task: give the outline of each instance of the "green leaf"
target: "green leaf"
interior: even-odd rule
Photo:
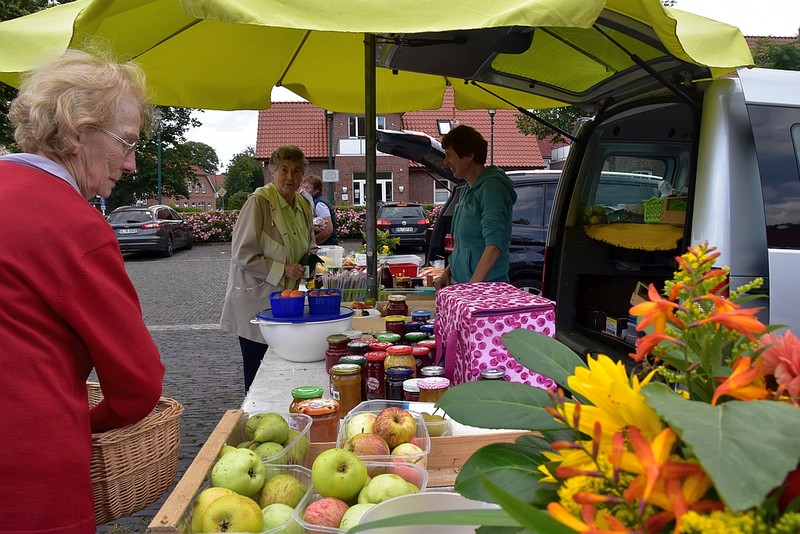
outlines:
[[[546,335],[530,330],[519,328],[502,335],[502,340],[509,353],[521,364],[529,369],[552,379],[565,390],[569,390],[567,383],[567,377],[571,376],[577,367],[587,367],[586,363],[572,350],[562,343]]]
[[[486,486],[488,491],[496,502],[513,518],[517,520],[523,526],[532,532],[544,534],[574,534],[573,530],[557,521],[552,518],[548,513],[520,500],[494,483],[486,477],[481,477],[482,481]]]
[[[539,483],[540,478],[544,475],[538,471],[537,466],[548,460],[542,456],[516,444],[508,443],[498,443],[485,446],[475,451],[462,467],[456,479],[455,488],[458,493],[468,498],[475,500],[494,502],[484,485],[479,474],[526,502],[537,504],[545,504],[555,498],[556,485],[549,483]]]
[[[490,526],[519,527],[519,523],[502,509],[478,509],[474,510],[446,510],[431,512],[422,512],[369,522],[358,525],[348,530],[349,534],[375,529],[398,526],[435,525],[461,525],[476,526],[485,525]],[[431,528],[428,532],[437,530]],[[420,529],[420,533],[426,530]]]
[[[480,428],[532,430],[552,430],[563,429],[564,425],[556,421],[544,408],[553,404],[546,390],[519,383],[500,381],[478,381],[465,383],[449,388],[435,406],[441,408],[453,419],[462,424]]]
[[[662,384],[651,384],[642,389],[650,405],[677,433],[690,448],[711,479],[722,500],[736,513],[760,504],[772,490],[780,485],[788,473],[796,468],[800,459],[800,410],[786,403],[774,401],[731,401],[718,406],[684,399]]]

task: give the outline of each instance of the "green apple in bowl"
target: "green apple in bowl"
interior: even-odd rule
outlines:
[[[343,516],[338,528],[346,531],[358,525],[362,517],[366,512],[366,511],[376,505],[372,503],[361,503],[350,506]]]
[[[364,487],[358,496],[358,504],[369,503],[376,504],[398,496],[414,493],[418,493],[420,489],[412,483],[408,482],[399,475],[388,473],[374,476]]]
[[[211,502],[203,515],[200,533],[230,532],[243,532],[258,533],[263,531],[263,517],[261,509],[256,502],[249,498],[238,494],[232,494],[219,497]]]
[[[264,463],[259,455],[253,451],[245,448],[239,448],[226,454],[217,460],[211,471],[211,482],[213,486],[226,487],[241,495],[252,497],[256,496],[264,484],[266,475]]]
[[[356,498],[366,483],[368,476],[367,468],[363,461],[354,453],[340,448],[332,448],[324,451],[317,456],[312,465],[311,470],[312,482],[317,492],[324,497],[335,497],[344,501],[350,501]]]
[[[209,505],[216,499],[224,495],[233,495],[236,493],[228,488],[220,487],[215,487],[211,486],[203,490],[198,494],[193,503],[191,521],[191,532],[196,533],[202,531],[202,519]]]
[[[264,508],[271,504],[278,503],[284,504],[293,508],[297,505],[305,494],[306,490],[305,486],[298,478],[288,474],[279,474],[266,481],[259,495],[258,503],[261,508]]]
[[[374,424],[377,414],[370,412],[363,412],[354,415],[349,419],[345,428],[346,438],[349,439],[356,435],[364,433],[368,434],[374,432]]]
[[[304,528],[292,519],[293,508],[281,503],[275,503],[267,506],[262,509],[263,525],[263,530],[277,529],[283,527],[280,531],[284,534],[303,534]]]

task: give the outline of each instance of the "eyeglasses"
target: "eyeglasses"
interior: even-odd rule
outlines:
[[[138,140],[132,143],[127,141],[121,137],[114,133],[104,128],[100,128],[100,132],[101,131],[114,139],[119,142],[124,146],[126,150],[125,154],[127,155],[134,151],[137,147],[139,143]]]

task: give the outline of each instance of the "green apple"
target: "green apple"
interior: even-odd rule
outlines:
[[[204,513],[200,532],[205,533],[230,532],[245,532],[258,533],[263,531],[263,518],[261,509],[256,502],[249,498],[238,494],[232,494],[219,497],[211,502]]]
[[[306,492],[306,486],[297,478],[288,474],[279,474],[266,481],[259,495],[258,501],[259,505],[263,508],[271,504],[279,503],[295,508]]]
[[[211,482],[213,486],[226,487],[241,495],[255,497],[261,489],[265,481],[265,467],[260,455],[248,449],[237,448],[221,457],[212,468],[211,475]]]
[[[202,528],[202,518],[208,507],[215,499],[224,495],[232,495],[236,493],[231,490],[223,487],[208,487],[199,493],[195,499],[192,509],[191,524],[191,533],[201,532]]]
[[[289,426],[287,420],[281,415],[277,413],[267,413],[265,414],[260,414],[254,430],[252,439],[259,442],[275,442],[280,444],[284,442],[288,436]]]
[[[275,503],[267,506],[262,509],[263,525],[264,530],[276,529],[282,527],[280,532],[284,534],[303,534],[304,531],[301,525],[292,519],[293,508],[281,503]]]
[[[358,495],[358,504],[369,503],[377,504],[394,497],[419,492],[419,488],[413,484],[408,482],[398,475],[387,473],[375,476],[364,487]]]
[[[273,442],[262,442],[252,450],[258,454],[261,458],[265,460],[280,454],[284,449],[283,445]],[[274,463],[274,458],[273,460],[268,463]]]
[[[292,465],[307,465],[306,463],[310,450],[310,440],[307,433],[302,435],[296,430],[290,429],[290,436],[284,444],[284,447],[290,447],[286,457],[286,462]],[[293,438],[291,432],[295,432],[294,437]],[[295,440],[293,444],[291,440]]]
[[[360,504],[356,504],[350,507],[345,513],[340,523],[339,529],[344,530],[348,530],[359,524],[359,522],[366,511],[376,505],[373,503],[362,503]]]
[[[373,433],[374,424],[377,414],[370,412],[363,412],[354,415],[349,419],[345,429],[345,437],[349,439],[358,434],[365,433]]]
[[[366,483],[368,475],[366,465],[355,453],[339,448],[332,448],[324,451],[314,460],[311,470],[313,484],[318,493],[324,497],[335,497],[344,501],[350,501],[356,498]]]
[[[303,520],[308,524],[336,528],[338,528],[345,513],[349,508],[347,503],[340,499],[333,497],[323,497],[309,504],[303,514]]]
[[[244,432],[246,441],[253,441],[256,428],[260,420],[270,414],[267,413],[258,413],[249,416],[245,424]]]
[[[237,449],[238,448],[231,445],[226,444],[221,448],[218,454],[217,459],[221,458],[223,456],[229,452],[230,452]]]

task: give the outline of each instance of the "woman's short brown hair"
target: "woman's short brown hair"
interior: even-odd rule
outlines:
[[[458,156],[462,158],[472,154],[474,162],[478,164],[485,165],[487,156],[488,143],[478,131],[471,127],[464,125],[459,125],[451,130],[443,136],[441,144],[444,149],[451,148],[455,151]]]
[[[303,182],[310,184],[313,189],[318,192],[322,191],[323,185],[321,178],[318,175],[313,174],[306,176],[303,180]]]
[[[286,145],[276,149],[272,154],[269,161],[268,168],[273,174],[281,161],[287,161],[299,163],[303,166],[303,173],[305,173],[308,167],[309,163],[302,150],[298,147],[294,145]]]

